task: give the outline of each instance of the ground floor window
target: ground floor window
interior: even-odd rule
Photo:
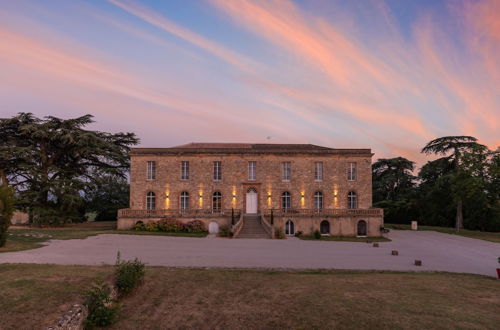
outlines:
[[[290,236],[294,235],[295,233],[294,222],[290,220],[288,220],[285,225],[285,235]]]
[[[357,235],[360,236],[366,236],[367,234],[367,222],[363,220],[360,220],[357,225]]]
[[[155,210],[156,206],[156,197],[154,192],[148,192],[147,195],[146,202],[147,210]]]
[[[320,233],[323,234],[330,234],[330,224],[327,220],[323,220],[320,224]]]
[[[189,193],[187,192],[182,192],[180,198],[180,203],[181,211],[185,211],[189,209]]]
[[[213,198],[212,205],[214,214],[215,213],[219,213],[221,212],[222,200],[222,194],[219,192],[214,192],[213,194]]]

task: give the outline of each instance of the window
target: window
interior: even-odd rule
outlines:
[[[213,194],[212,205],[212,209],[214,213],[220,213],[222,208],[221,209],[222,203],[222,194],[219,192],[214,192]]]
[[[282,195],[282,208],[284,212],[288,211],[291,207],[291,196],[290,192],[283,192]]]
[[[189,161],[182,161],[181,164],[181,179],[184,180],[188,180],[189,178]]]
[[[360,220],[357,225],[357,236],[366,236],[367,234],[367,225],[366,221],[362,220]]]
[[[213,164],[213,179],[216,181],[220,181],[222,178],[222,173],[221,162],[219,161],[214,161]]]
[[[351,181],[355,181],[357,177],[356,163],[354,162],[350,162],[348,163],[347,174],[347,180]]]
[[[314,177],[315,181],[322,181],[323,179],[323,163],[321,162],[315,162],[314,165]]]
[[[146,206],[147,210],[155,210],[156,206],[156,202],[155,193],[153,192],[149,192],[147,193],[146,202]]]
[[[155,180],[156,178],[156,162],[154,161],[148,161],[147,164],[147,179],[150,180]]]
[[[314,195],[314,209],[317,210],[322,210],[323,208],[323,193],[319,191],[317,191]]]
[[[248,180],[256,180],[256,161],[249,161],[248,164]]]
[[[282,179],[285,181],[290,181],[291,177],[291,163],[289,162],[283,162],[282,165]]]
[[[293,236],[295,233],[294,222],[290,220],[288,220],[285,225],[285,235],[289,236]]]
[[[320,224],[320,233],[324,235],[330,234],[330,225],[328,221],[327,220],[323,220]]]
[[[348,193],[348,208],[351,209],[356,209],[357,207],[357,196],[355,192],[352,191]]]
[[[180,205],[181,211],[185,211],[189,209],[189,193],[184,191],[184,192],[181,193],[180,200]]]

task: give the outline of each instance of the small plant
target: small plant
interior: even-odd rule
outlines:
[[[294,236],[296,237],[300,237],[303,233],[302,231],[297,231]]]
[[[143,221],[139,221],[134,225],[133,230],[138,231],[144,231],[146,229],[144,224]]]
[[[89,290],[85,292],[84,299],[84,303],[87,307],[88,311],[88,315],[85,324],[85,329],[92,329],[96,327],[102,327],[111,325],[116,319],[119,306],[112,304],[116,301],[111,298],[111,288],[102,282],[96,284]]]
[[[275,238],[278,239],[285,239],[285,235],[283,229],[281,228],[276,228],[275,233]]]
[[[144,277],[145,271],[145,265],[140,260],[136,258],[133,260],[127,261],[121,260],[119,251],[117,255],[117,260],[115,266],[115,285],[119,295],[122,296],[127,294],[131,292],[141,282]]]
[[[320,230],[315,230],[314,233],[314,238],[318,240],[322,238],[320,237],[322,237],[320,232],[318,231]]]
[[[232,237],[233,233],[231,231],[230,227],[226,225],[221,225],[219,231],[219,237]]]

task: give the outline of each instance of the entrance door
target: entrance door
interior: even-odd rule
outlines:
[[[246,213],[253,213],[253,214],[257,213],[257,193],[255,189],[251,188],[249,189],[248,190],[246,196]]]

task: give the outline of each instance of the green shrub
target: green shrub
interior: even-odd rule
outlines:
[[[118,305],[113,305],[114,301],[111,297],[111,291],[110,287],[103,283],[99,283],[94,285],[91,290],[86,291],[84,298],[84,303],[87,307],[88,311],[88,315],[85,324],[85,329],[92,329],[96,327],[102,327],[111,325],[116,319],[118,309]]]
[[[283,229],[281,228],[276,228],[275,231],[275,238],[280,239],[285,239],[285,235]]]
[[[321,239],[321,232],[320,234],[319,230],[316,230],[314,233],[314,238],[317,239]]]
[[[303,233],[302,231],[297,231],[294,236],[296,237],[300,237]]]
[[[146,228],[143,222],[141,221],[139,221],[134,225],[133,230],[139,231],[143,231],[147,229]]]
[[[189,222],[184,225],[184,229],[188,232],[195,233],[205,232],[206,230],[205,225],[202,221],[198,220],[194,220]]]
[[[134,260],[126,261],[120,259],[120,253],[118,253],[116,262],[115,267],[115,286],[120,296],[125,295],[129,293],[141,282],[144,277],[145,271],[145,265],[139,259],[135,258]]]
[[[15,202],[13,190],[8,187],[4,185],[0,185],[0,247],[4,246],[6,242],[7,236],[7,232],[8,228],[11,224],[11,219],[13,215],[14,209],[14,204]]]
[[[226,225],[221,225],[219,229],[219,237],[232,237],[233,233],[232,234],[231,229],[230,227]]]

